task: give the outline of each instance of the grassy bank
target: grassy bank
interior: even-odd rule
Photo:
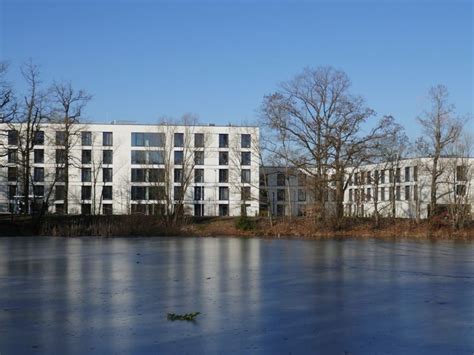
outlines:
[[[383,219],[379,227],[375,228],[372,219],[347,219],[343,225],[338,230],[319,224],[308,218],[277,219],[271,227],[267,218],[254,218],[243,220],[236,218],[220,218],[214,217],[190,218],[177,225],[171,225],[154,216],[48,216],[38,225],[29,217],[16,217],[12,219],[6,216],[0,218],[0,236],[24,236],[28,235],[73,237],[80,236],[98,236],[102,237],[121,236],[221,236],[264,237],[270,238],[277,237],[312,238],[355,237],[406,238],[421,238],[474,240],[474,222],[460,230],[453,230],[449,225],[439,224],[434,225],[425,220],[418,224],[411,220],[397,219]]]

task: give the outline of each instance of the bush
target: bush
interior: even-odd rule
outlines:
[[[237,229],[245,231],[253,230],[256,228],[256,224],[254,220],[249,218],[245,216],[240,216],[236,221],[235,226]]]

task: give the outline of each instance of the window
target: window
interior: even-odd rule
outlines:
[[[204,165],[204,152],[202,151],[195,151],[194,154],[194,161],[195,165]]]
[[[367,183],[368,185],[372,184],[372,175],[370,171],[367,171],[366,177],[367,179]]]
[[[146,156],[146,152],[144,151],[132,151],[131,154],[131,160],[132,164],[146,164],[147,162]]]
[[[359,184],[359,177],[358,173],[355,173],[354,176],[354,184],[357,185]]]
[[[33,193],[35,197],[43,197],[44,195],[44,186],[42,185],[37,185],[33,186]]]
[[[34,152],[34,163],[38,163],[39,164],[44,163],[44,150],[42,149],[35,149]]]
[[[82,168],[81,173],[81,181],[84,182],[91,182],[91,168]]]
[[[367,201],[371,201],[372,197],[371,190],[371,188],[367,188],[366,197]]]
[[[227,204],[219,204],[219,216],[228,216],[229,214],[229,208]]]
[[[349,189],[349,201],[352,202],[353,200],[353,190],[351,189]]]
[[[113,151],[111,150],[103,150],[103,155],[102,160],[103,164],[113,164]]]
[[[33,180],[36,182],[43,182],[44,180],[44,168],[36,167],[34,169]]]
[[[149,200],[164,200],[165,198],[165,187],[163,186],[152,186],[148,188],[149,196]]]
[[[174,164],[178,165],[183,164],[183,151],[174,151]]]
[[[219,165],[228,165],[228,152],[219,152]]]
[[[219,200],[229,200],[229,188],[227,187],[219,187]]]
[[[176,169],[178,168],[174,169],[174,182],[177,183],[181,183],[182,179],[182,169]]]
[[[251,181],[251,170],[249,169],[242,169],[241,174],[241,182],[244,183],[250,183]]]
[[[456,167],[456,180],[459,181],[467,181],[467,170],[465,165],[460,165]]]
[[[174,147],[183,147],[184,145],[184,134],[182,133],[174,133]]]
[[[250,148],[251,146],[251,135],[249,134],[242,134],[241,137],[241,148]]]
[[[165,134],[163,133],[132,133],[131,140],[132,140],[131,145],[135,147],[144,147],[142,146],[151,147],[163,147],[165,142]]]
[[[389,183],[393,183],[394,174],[393,169],[390,169],[389,172]]]
[[[219,169],[219,183],[227,183],[228,181],[228,169]]]
[[[195,186],[194,189],[194,200],[204,200],[204,187],[202,186]]]
[[[251,161],[251,153],[249,152],[241,152],[241,165],[250,165]]]
[[[247,201],[251,199],[251,188],[247,186],[241,188],[241,200],[243,201]]]
[[[381,170],[380,175],[380,183],[383,183],[381,184],[385,183],[385,170]]]
[[[92,187],[90,186],[82,186],[81,189],[81,199],[84,200],[91,200],[92,192]]]
[[[228,148],[228,143],[229,139],[228,138],[228,134],[219,134],[219,148]]]
[[[132,204],[131,207],[131,213],[134,214],[146,214],[147,212],[147,205],[139,204]]]
[[[405,167],[405,182],[411,181],[410,180],[410,167]]]
[[[148,181],[151,182],[155,183],[160,182],[164,182],[165,178],[165,170],[163,169],[149,169],[148,172]]]
[[[380,171],[376,170],[374,172],[374,183],[377,184],[380,182],[379,172]]]
[[[103,186],[102,191],[102,199],[105,200],[112,200],[113,193],[112,190],[112,186]]]
[[[82,164],[91,164],[92,156],[92,151],[90,150],[82,150],[82,154],[81,159]]]
[[[410,186],[406,185],[408,186],[405,186],[405,200],[408,201],[410,200]]]
[[[81,214],[86,215],[90,215],[91,213],[91,204],[81,204]]]
[[[8,149],[8,163],[17,163],[18,154],[17,153],[17,149]]]
[[[204,205],[202,204],[194,204],[194,216],[195,216],[199,217],[204,216]]]
[[[56,149],[55,153],[56,157],[56,164],[65,164],[66,162],[66,153],[65,149]]]
[[[282,217],[285,216],[285,206],[283,205],[276,205],[277,209],[276,213],[278,217]]]
[[[113,133],[111,132],[103,132],[103,146],[112,146],[113,144]]]
[[[131,189],[131,199],[134,200],[145,200],[146,198],[146,187],[142,186],[132,186]]]
[[[102,213],[104,215],[113,215],[113,205],[111,204],[103,204],[102,209],[103,210]]]
[[[103,168],[103,182],[112,182],[113,178],[113,172],[112,168]]]
[[[418,168],[419,167],[415,166],[413,168],[413,180],[416,181],[417,181],[418,177]]]
[[[197,183],[203,183],[204,181],[204,169],[195,169],[194,172],[194,182]]]
[[[55,204],[55,213],[58,214],[63,214],[64,212],[64,204],[60,203],[59,204]]]
[[[286,182],[286,178],[284,173],[278,173],[277,176],[277,186],[285,186]]]
[[[55,200],[64,200],[65,194],[65,187],[62,185],[56,185],[55,190]]]
[[[65,131],[56,131],[55,144],[59,146],[63,146],[66,145],[67,136]]]
[[[396,171],[396,182],[399,183],[401,182],[401,168],[397,168]]]
[[[396,200],[399,201],[401,200],[401,190],[400,186],[396,186]]]
[[[57,183],[58,182],[65,182],[66,177],[65,170],[64,168],[58,167],[56,169],[56,175],[55,175]]]
[[[388,192],[389,190],[389,199],[390,201],[394,201],[395,199],[394,190],[392,186],[390,186]]]
[[[174,199],[175,201],[179,201],[183,200],[183,191],[181,186],[174,186]]]
[[[92,144],[92,133],[88,131],[83,131],[85,132],[81,132],[81,140],[82,146],[91,146]]]
[[[278,189],[277,192],[277,201],[285,201],[285,190],[283,189]]]
[[[10,200],[14,199],[16,195],[17,187],[16,185],[9,185],[8,193],[8,197]]]
[[[18,145],[18,131],[14,130],[9,130],[8,133],[8,145]]]
[[[148,155],[148,164],[153,164],[157,165],[160,164],[164,164],[164,152],[162,151],[149,151],[147,155]]]
[[[33,145],[44,145],[44,140],[45,134],[44,136],[44,131],[36,131],[34,135]]]
[[[466,185],[462,184],[458,184],[457,186],[456,184],[456,195],[459,196],[465,196],[466,194]]]
[[[298,189],[298,201],[302,202],[306,201],[306,191],[303,189]],[[349,190],[350,194],[350,201],[352,201],[352,190]]]
[[[195,133],[194,136],[194,145],[196,148],[200,148],[204,147],[204,134],[202,133]]]

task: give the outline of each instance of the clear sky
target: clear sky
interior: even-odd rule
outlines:
[[[42,66],[44,82],[62,79],[71,80],[74,86],[83,88],[95,96],[85,112],[91,121],[132,120],[139,122],[154,122],[161,116],[179,116],[187,112],[197,113],[203,123],[237,124],[255,121],[263,95],[273,92],[278,83],[291,78],[306,66],[331,65],[348,73],[353,83],[353,91],[365,97],[368,103],[379,115],[392,114],[405,125],[412,136],[418,133],[414,119],[427,103],[426,92],[431,85],[441,83],[447,85],[459,113],[473,113],[473,2],[468,0],[332,1],[149,1],[74,0],[50,1],[0,0],[0,58],[11,62],[11,80],[17,85],[19,64],[29,57]]]

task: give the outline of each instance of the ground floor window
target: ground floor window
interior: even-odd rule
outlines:
[[[285,216],[285,205],[278,205],[275,207],[277,207],[276,211],[276,215],[279,217]]]
[[[229,208],[227,204],[219,204],[219,216],[228,216],[229,214]]]
[[[195,204],[194,207],[194,216],[200,216],[198,217],[204,216],[204,204]]]
[[[90,215],[91,213],[91,204],[82,204],[81,207],[81,214],[86,215]]]
[[[111,204],[103,204],[102,209],[103,216],[104,215],[112,215],[113,213],[113,205]]]

